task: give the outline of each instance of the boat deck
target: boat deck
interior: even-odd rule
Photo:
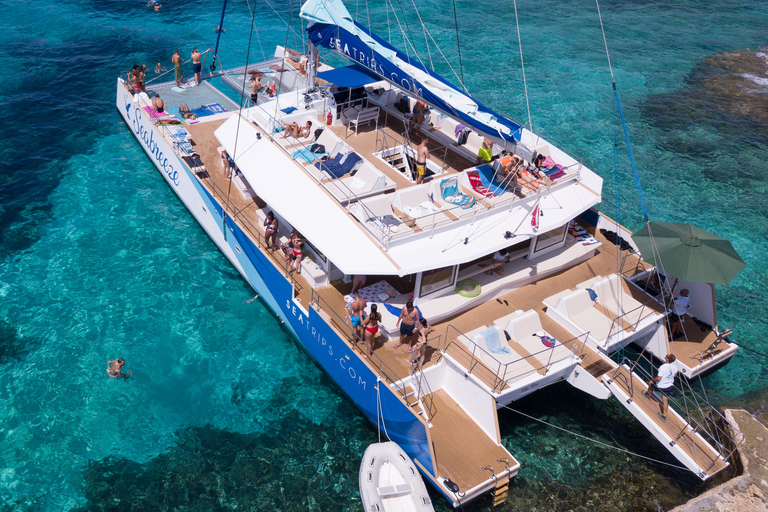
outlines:
[[[707,443],[693,431],[692,426],[671,410],[671,405],[666,415],[666,420],[661,418],[659,402],[643,393],[647,388],[647,384],[635,373],[630,373],[626,367],[622,366],[613,371],[609,372],[608,376],[634,402],[651,421],[677,444],[702,470],[707,476],[711,476],[728,466],[727,462],[717,455]]]
[[[487,468],[491,469],[493,473],[498,475],[506,469],[517,464],[506,449],[489,438],[476,423],[443,389],[432,392],[432,400],[435,410],[431,420],[432,426],[429,430],[436,464],[435,473],[439,478],[448,477],[464,492],[486,480],[493,474]],[[489,402],[493,399],[488,397]]]

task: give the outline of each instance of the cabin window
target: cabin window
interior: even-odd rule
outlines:
[[[419,296],[422,297],[443,289],[453,286],[455,279],[456,272],[455,271],[457,267],[451,266],[423,272]]]
[[[563,226],[542,234],[537,237],[534,253],[536,253],[564,242],[566,235],[566,230],[567,224],[563,225]]]

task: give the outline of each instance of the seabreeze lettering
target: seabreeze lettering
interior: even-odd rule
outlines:
[[[176,187],[180,184],[178,171],[174,169],[173,165],[164,154],[161,150],[159,145],[154,139],[154,130],[146,126],[147,122],[142,114],[139,107],[132,104],[129,96],[125,95],[124,98],[127,117],[130,125],[137,137],[154,159],[168,179],[173,182]]]

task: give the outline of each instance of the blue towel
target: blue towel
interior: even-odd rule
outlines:
[[[390,304],[384,303],[383,304],[388,311],[392,314],[399,317],[401,310],[402,312],[402,307],[398,307]],[[424,318],[423,313],[419,310],[418,306],[415,306],[415,308],[419,313],[419,318]]]
[[[492,182],[495,171],[493,169],[491,165],[487,164],[483,164],[476,168],[482,183],[486,188],[497,196],[504,194],[507,190],[505,187],[497,183]]]
[[[598,296],[596,292],[592,289],[591,288],[587,288],[586,290],[591,300],[591,301],[595,302],[597,300]]]
[[[281,111],[287,114],[290,114],[295,111],[298,110],[297,108],[290,106],[283,109],[281,109]]]
[[[499,336],[497,327],[490,327],[485,331],[480,334],[484,338],[487,348],[492,352],[498,354],[511,354],[511,349],[507,346],[502,346]]]
[[[335,178],[340,178],[352,170],[352,169],[362,158],[358,155],[354,153],[348,154],[346,160],[343,155],[340,153],[332,159],[316,163],[315,165],[317,168],[326,172]],[[344,159],[343,163],[340,162]]]
[[[320,158],[325,155],[329,155],[327,152],[321,153],[315,153],[311,152],[308,148],[303,148],[296,151],[292,154],[292,159],[300,159],[304,160],[309,163],[313,162],[315,160]]]

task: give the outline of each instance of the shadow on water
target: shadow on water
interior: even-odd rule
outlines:
[[[10,79],[5,81],[0,104],[0,115],[14,125],[13,130],[7,130],[0,156],[0,247],[0,256],[22,251],[35,243],[41,237],[40,230],[52,213],[48,197],[58,186],[68,158],[90,150],[94,133],[102,133],[113,126],[119,118],[114,115],[114,103],[103,101],[103,83],[112,84],[119,71],[114,63],[114,56],[104,48],[125,48],[130,46],[129,36],[116,34],[111,36],[94,39],[67,40],[54,47],[48,40],[33,38],[10,41],[5,49],[21,62],[19,72]],[[73,58],[74,55],[87,55],[89,58]],[[55,77],[54,81],[40,77]]]
[[[235,433],[210,427],[193,427],[177,433],[177,445],[143,464],[117,457],[110,457],[90,463],[84,471],[86,505],[76,511],[152,511],[185,510],[215,511],[224,510],[358,510],[357,479],[360,458],[367,444],[374,441],[369,425],[355,413],[348,402],[342,400],[338,417],[355,419],[331,425],[314,423],[306,419],[291,403],[295,394],[295,382],[283,379],[267,409],[285,412],[279,421],[270,422],[267,432],[250,434]],[[236,383],[233,387],[235,402],[243,391]]]
[[[768,139],[768,51],[743,49],[738,51],[714,54],[700,61],[691,71],[687,79],[685,88],[668,93],[649,96],[642,108],[644,115],[659,129],[666,133],[669,146],[663,149],[686,154],[695,158],[708,157],[724,149],[718,145],[702,144],[700,137],[676,137],[675,133],[684,134],[699,127],[709,127],[727,135],[733,144],[739,143],[742,152],[744,141],[750,141],[754,144],[764,144]],[[736,156],[741,151],[737,148],[724,152]]]
[[[0,366],[14,360],[20,360],[34,348],[40,344],[40,340],[20,335],[15,325],[10,321],[6,319],[0,319]]]

